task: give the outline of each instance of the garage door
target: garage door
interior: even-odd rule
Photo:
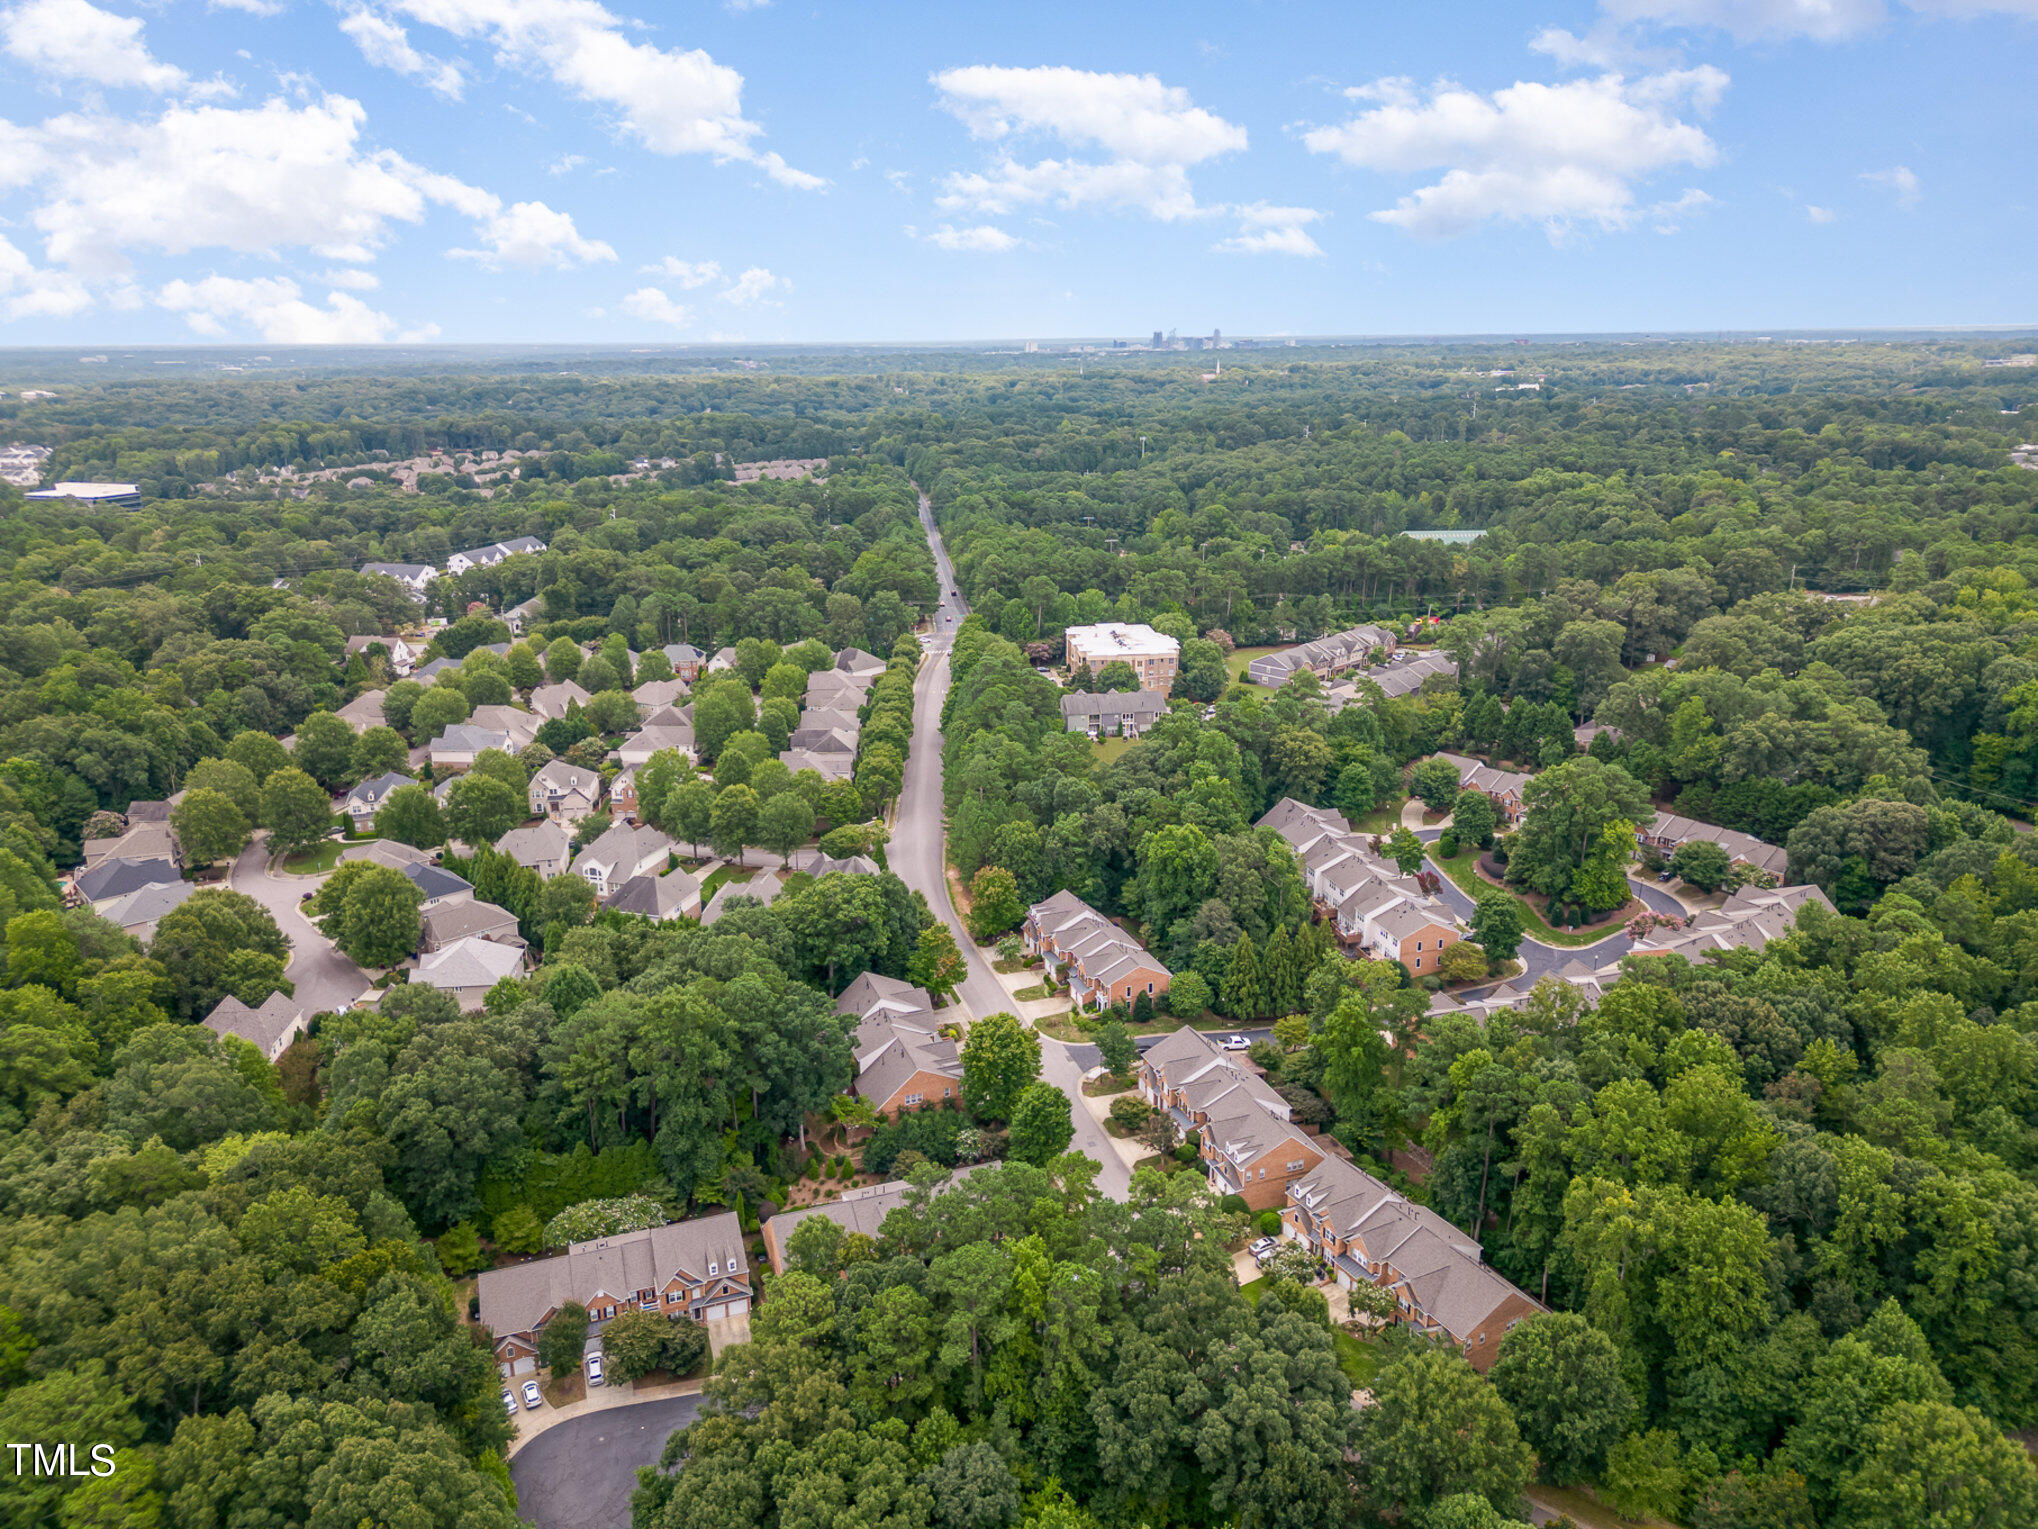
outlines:
[[[728,1317],[731,1313],[731,1303],[724,1302],[710,1305],[705,1308],[703,1320],[712,1321]]]
[[[521,1356],[512,1361],[509,1368],[509,1373],[513,1376],[518,1376],[535,1373],[537,1366],[537,1362],[534,1356]]]

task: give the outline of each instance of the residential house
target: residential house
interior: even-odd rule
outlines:
[[[524,969],[525,951],[520,947],[477,938],[465,938],[421,957],[409,980],[413,983],[433,987],[451,994],[464,1012],[477,1012],[483,1008],[488,991],[503,978],[520,976]]]
[[[854,774],[854,755],[836,752],[822,753],[809,750],[789,748],[778,757],[794,776],[805,770],[812,770],[828,783],[852,779]]]
[[[411,776],[398,772],[389,772],[357,784],[348,792],[341,808],[357,829],[371,823],[391,794],[402,787],[417,784]]]
[[[473,885],[455,873],[429,861],[407,863],[396,867],[424,896],[419,908],[427,911],[438,905],[456,903],[471,899],[474,891]]]
[[[1075,693],[1063,696],[1059,701],[1067,732],[1086,733],[1092,738],[1142,736],[1168,711],[1167,699],[1158,692],[1143,689],[1135,692]]]
[[[653,1311],[709,1323],[749,1312],[753,1289],[738,1215],[726,1211],[692,1220],[570,1244],[564,1254],[483,1272],[477,1282],[480,1323],[490,1331],[501,1374],[511,1378],[535,1372],[538,1337],[548,1322],[571,1301],[587,1309],[591,1330],[597,1332],[622,1311]]]
[[[876,875],[880,868],[872,858],[861,854],[840,858],[831,857],[815,846],[793,851],[788,860],[789,869],[818,878],[831,873]]]
[[[537,825],[510,830],[497,842],[496,849],[547,880],[568,870],[571,855],[571,835],[560,821],[549,818]]]
[[[1533,777],[1529,774],[1497,768],[1458,754],[1439,751],[1434,757],[1451,765],[1458,773],[1460,790],[1476,790],[1487,796],[1503,824],[1512,822],[1520,816],[1525,788]]]
[[[1179,665],[1179,640],[1159,633],[1146,624],[1106,623],[1065,628],[1065,646],[1069,668],[1086,667],[1096,675],[1110,662],[1128,663],[1143,688],[1166,696],[1170,691]]]
[[[365,656],[373,649],[379,647],[385,650],[390,672],[398,678],[408,677],[412,672],[421,652],[399,636],[357,635],[347,639],[345,651],[349,656],[359,653]]]
[[[371,728],[388,725],[382,708],[387,691],[380,689],[371,689],[363,693],[339,709],[335,714],[359,736]]]
[[[1432,678],[1455,678],[1458,674],[1458,662],[1440,653],[1430,652],[1417,654],[1401,654],[1387,664],[1366,669],[1355,677],[1354,683],[1375,685],[1385,697],[1391,699],[1403,697],[1416,693]]]
[[[127,829],[117,837],[85,840],[82,847],[84,865],[89,868],[109,859],[140,860],[166,860],[179,867],[183,864],[181,846],[171,825],[167,820],[137,819],[131,809]]]
[[[1287,1184],[1324,1161],[1324,1148],[1293,1123],[1291,1107],[1247,1058],[1223,1051],[1210,1036],[1184,1028],[1164,1038],[1140,1058],[1139,1091],[1149,1106],[1167,1113],[1180,1132],[1196,1131],[1200,1138],[1199,1155],[1214,1194],[1240,1196],[1254,1212],[1274,1208],[1282,1202]]]
[[[736,655],[733,646],[724,646],[716,651],[708,660],[704,669],[710,673],[730,671],[736,669]]]
[[[639,803],[636,786],[636,768],[625,768],[610,782],[609,793],[612,814],[634,821],[638,813]]]
[[[514,635],[522,636],[528,627],[536,625],[542,614],[542,596],[534,596],[502,611],[502,619]]]
[[[767,1259],[776,1275],[785,1272],[790,1239],[799,1226],[811,1217],[819,1216],[834,1222],[846,1232],[877,1239],[889,1214],[905,1204],[912,1188],[905,1180],[848,1190],[835,1200],[778,1214],[762,1224],[762,1233]],[[933,1188],[936,1195],[956,1187],[977,1170],[974,1166],[959,1168]]]
[[[569,869],[588,880],[600,897],[638,875],[655,874],[664,868],[674,848],[673,840],[654,828],[617,823],[610,827],[576,856]]]
[[[707,661],[705,656],[700,650],[689,643],[667,644],[662,650],[670,664],[674,675],[683,684],[690,685],[701,673]]]
[[[194,884],[181,879],[144,886],[95,906],[95,912],[144,944],[153,940],[158,922],[168,912],[183,903],[198,890]]]
[[[844,673],[870,684],[883,675],[887,667],[886,661],[860,648],[848,647],[836,653],[833,667],[838,672]]]
[[[649,761],[654,754],[667,749],[677,750],[690,761],[697,761],[695,738],[692,726],[662,725],[642,728],[622,742],[617,756],[625,767],[640,767]]]
[[[252,1008],[231,994],[218,1002],[202,1023],[216,1035],[222,1037],[233,1035],[251,1044],[270,1062],[274,1062],[305,1028],[307,1017],[294,999],[279,992],[270,996],[258,1007]]]
[[[810,674],[804,700],[807,707],[860,713],[871,687],[871,682],[857,679],[840,670],[825,670]]]
[[[1386,1289],[1396,1297],[1400,1322],[1434,1338],[1451,1341],[1482,1374],[1491,1368],[1503,1338],[1520,1322],[1547,1309],[1483,1263],[1479,1241],[1425,1207],[1417,1205],[1351,1164],[1332,1156],[1287,1186],[1282,1212],[1282,1240],[1301,1244],[1324,1261],[1341,1287],[1355,1290],[1362,1282]]]
[[[551,720],[566,717],[570,705],[586,706],[592,698],[587,692],[571,680],[542,684],[531,692],[530,705],[532,713],[541,720]]]
[[[543,719],[531,712],[510,705],[484,705],[473,707],[466,725],[504,733],[511,739],[513,752],[527,747],[536,740],[537,731]]]
[[[1462,1013],[1484,1024],[1492,1014],[1505,1010],[1519,1012],[1525,1009],[1540,983],[1553,980],[1577,989],[1588,1006],[1596,1006],[1605,989],[1620,979],[1618,963],[1597,970],[1575,956],[1560,967],[1536,976],[1523,976],[1509,979],[1463,996],[1441,993],[1431,996],[1429,1014]]]
[[[1294,647],[1252,659],[1246,667],[1246,677],[1252,685],[1278,689],[1297,672],[1308,671],[1323,679],[1361,667],[1376,653],[1392,654],[1396,645],[1394,635],[1382,626],[1362,625]]]
[[[513,754],[516,746],[508,733],[462,722],[449,727],[429,744],[428,757],[435,773],[469,770],[478,754],[491,749]]]
[[[1136,939],[1070,892],[1061,891],[1029,909],[1022,931],[1026,951],[1042,956],[1050,975],[1069,982],[1072,1000],[1076,1007],[1104,1008],[1112,1004],[1130,1005],[1141,992],[1156,1000],[1168,991],[1173,974]]]
[[[794,751],[822,754],[838,754],[854,757],[858,749],[858,732],[836,728],[802,728],[791,733],[787,747]]]
[[[612,911],[643,916],[663,921],[684,917],[698,917],[701,912],[700,884],[697,878],[683,870],[674,869],[661,874],[642,874],[624,881],[609,894],[605,906]]]
[[[1742,832],[1667,813],[1658,813],[1650,824],[1637,827],[1637,842],[1640,847],[1656,849],[1668,856],[1685,843],[1704,840],[1718,844],[1726,853],[1730,863],[1780,882],[1788,878],[1788,856],[1786,850]]]
[[[462,658],[442,657],[424,664],[416,669],[410,677],[421,684],[431,686],[443,672],[461,669],[465,661],[464,655]],[[506,655],[511,645],[507,643],[483,644],[473,651],[489,652],[498,656]]]
[[[377,575],[390,578],[403,586],[412,599],[421,604],[425,602],[427,589],[431,582],[439,576],[439,569],[430,565],[383,562],[371,562],[363,565],[359,571],[364,575]]]
[[[729,904],[738,899],[750,899],[764,905],[772,903],[784,889],[785,879],[778,870],[763,870],[743,881],[725,881],[710,898],[700,916],[703,926],[713,926],[728,909]]]
[[[512,555],[541,553],[547,550],[546,544],[535,537],[526,536],[453,553],[447,560],[447,573],[452,576],[457,576],[473,569],[494,566]]]
[[[664,708],[677,706],[688,694],[689,688],[687,681],[675,679],[649,681],[639,685],[631,692],[631,696],[645,712],[656,712]]]
[[[71,884],[80,899],[97,909],[146,887],[183,883],[182,871],[168,858],[155,857],[146,859],[110,858],[87,865],[73,874]]]
[[[858,1018],[855,1042],[858,1074],[853,1089],[881,1115],[895,1117],[900,1111],[959,1098],[962,1069],[957,1043],[941,1035],[930,995],[914,985],[867,971],[850,984],[838,999],[837,1011]]]
[[[554,759],[531,776],[528,789],[528,804],[531,815],[567,822],[574,822],[593,813],[602,801],[603,785],[599,771]]]
[[[835,729],[858,737],[862,724],[856,709],[824,708],[809,705],[800,715],[797,721],[797,729]]]
[[[1284,797],[1255,826],[1271,828],[1294,848],[1315,909],[1331,924],[1344,947],[1366,957],[1399,961],[1412,975],[1433,975],[1440,969],[1443,952],[1462,938],[1463,930],[1449,906],[1372,849],[1369,837],[1351,832],[1345,820],[1336,813]]]
[[[424,850],[393,840],[379,838],[372,841],[343,845],[339,857],[341,861],[365,859],[400,869],[417,864],[430,864],[436,860],[438,851]]]
[[[1826,893],[1815,885],[1798,885],[1773,890],[1747,886],[1736,890],[1720,907],[1695,915],[1680,929],[1655,931],[1636,942],[1629,953],[1634,956],[1676,954],[1696,963],[1714,951],[1742,948],[1759,950],[1792,929],[1803,906],[1815,902],[1830,912],[1836,911]]]
[[[523,950],[526,943],[520,935],[517,916],[491,903],[468,898],[459,901],[440,903],[424,911],[421,917],[420,954],[426,954],[441,951],[464,940],[479,939]]]

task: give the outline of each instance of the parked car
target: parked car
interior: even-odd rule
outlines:
[[[518,1410],[518,1404],[512,1392],[505,1390],[502,1394],[502,1399],[505,1405],[507,1414],[513,1418]]]
[[[588,1386],[598,1386],[604,1384],[604,1374],[602,1356],[598,1353],[590,1353],[586,1359],[586,1377]]]
[[[1277,1238],[1264,1236],[1257,1239],[1249,1245],[1248,1250],[1254,1257],[1256,1262],[1264,1262],[1265,1257],[1277,1246]]]
[[[542,1394],[538,1383],[534,1380],[527,1380],[521,1388],[523,1403],[527,1410],[537,1410],[542,1404]]]
[[[1228,1051],[1241,1051],[1248,1050],[1251,1044],[1247,1037],[1242,1034],[1234,1033],[1223,1038],[1220,1044],[1221,1048]]]

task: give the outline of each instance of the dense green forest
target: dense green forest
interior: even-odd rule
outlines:
[[[865,1152],[902,1176],[1003,1158],[860,1239],[807,1238],[636,1500],[644,1529],[860,1522],[966,1529],[1377,1523],[1507,1529],[1539,1482],[1701,1529],[2019,1529],[2038,1516],[2027,1438],[2038,1418],[2038,472],[2014,465],[2038,385],[1955,341],[1856,345],[1440,345],[1239,353],[1207,384],[1193,358],[774,355],[756,366],[587,356],[170,374],[7,361],[0,437],[52,446],[51,475],[137,482],[138,510],[0,497],[0,1438],[112,1442],[122,1468],[105,1482],[0,1478],[0,1520],[38,1526],[502,1526],[516,1521],[496,1369],[457,1282],[583,1202],[644,1195],[670,1215],[781,1202],[856,1069],[836,994],[860,971],[952,985],[947,933],[892,875],[796,877],[770,907],[738,903],[710,928],[620,916],[487,850],[448,860],[517,918],[544,961],[469,1013],[421,986],[318,1024],[275,1063],[194,1023],[219,999],[287,991],[283,934],[253,899],[206,889],[138,942],[60,890],[108,815],[189,787],[284,842],[293,794],[344,791],[481,707],[578,675],[592,698],[529,749],[476,767],[516,790],[554,753],[600,766],[675,643],[733,650],[733,671],[693,691],[700,768],[667,754],[639,771],[644,817],[689,844],[881,853],[912,729],[914,636],[939,592],[914,500],[929,495],[974,613],[956,636],[942,745],[950,856],[985,944],[1064,888],[1135,929],[1177,974],[1174,1009],[1277,1024],[1253,1054],[1293,1111],[1481,1241],[1488,1263],[1553,1309],[1509,1335],[1490,1376],[1403,1333],[1365,1343],[1374,1406],[1351,1406],[1350,1349],[1316,1292],[1277,1275],[1241,1292],[1227,1253],[1248,1231],[1188,1174],[1139,1174],[1126,1203],[1099,1196],[1045,1084],[883,1128]],[[1483,1024],[1427,1011],[1433,981],[1334,953],[1288,844],[1253,823],[1285,796],[1365,820],[1408,796],[1413,766],[1447,748],[1546,775],[1550,810],[1626,824],[1652,805],[1760,836],[1833,900],[1762,949],[1628,960],[1595,1008],[1556,984]],[[1051,665],[1069,623],[1144,620],[1182,643],[1175,707],[1136,744],[1106,750],[1065,729]],[[1408,696],[1235,685],[1237,653],[1367,623],[1458,663]],[[849,646],[884,657],[850,780],[796,779],[778,762],[808,677]],[[522,535],[547,549],[433,583],[426,608],[363,563],[420,561]],[[430,614],[446,670],[428,691],[345,645]],[[405,808],[384,832],[434,846],[480,817],[477,791]],[[383,470],[426,451],[521,453],[515,480]],[[1510,865],[1562,898],[1590,878],[1517,831]],[[825,457],[818,476],[737,484],[740,463]],[[374,690],[387,722],[350,741],[331,713]]]

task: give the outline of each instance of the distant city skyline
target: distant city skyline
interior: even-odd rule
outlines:
[[[2037,211],[2019,144],[2038,140],[2029,70],[2038,46],[2038,0],[1598,0],[1534,6],[1281,3],[961,8],[882,0],[858,6],[739,0],[680,13],[621,0],[182,0],[164,7],[91,0],[0,0],[0,347],[323,342],[822,343],[1183,338],[1690,333],[2013,326],[2038,322]]]

